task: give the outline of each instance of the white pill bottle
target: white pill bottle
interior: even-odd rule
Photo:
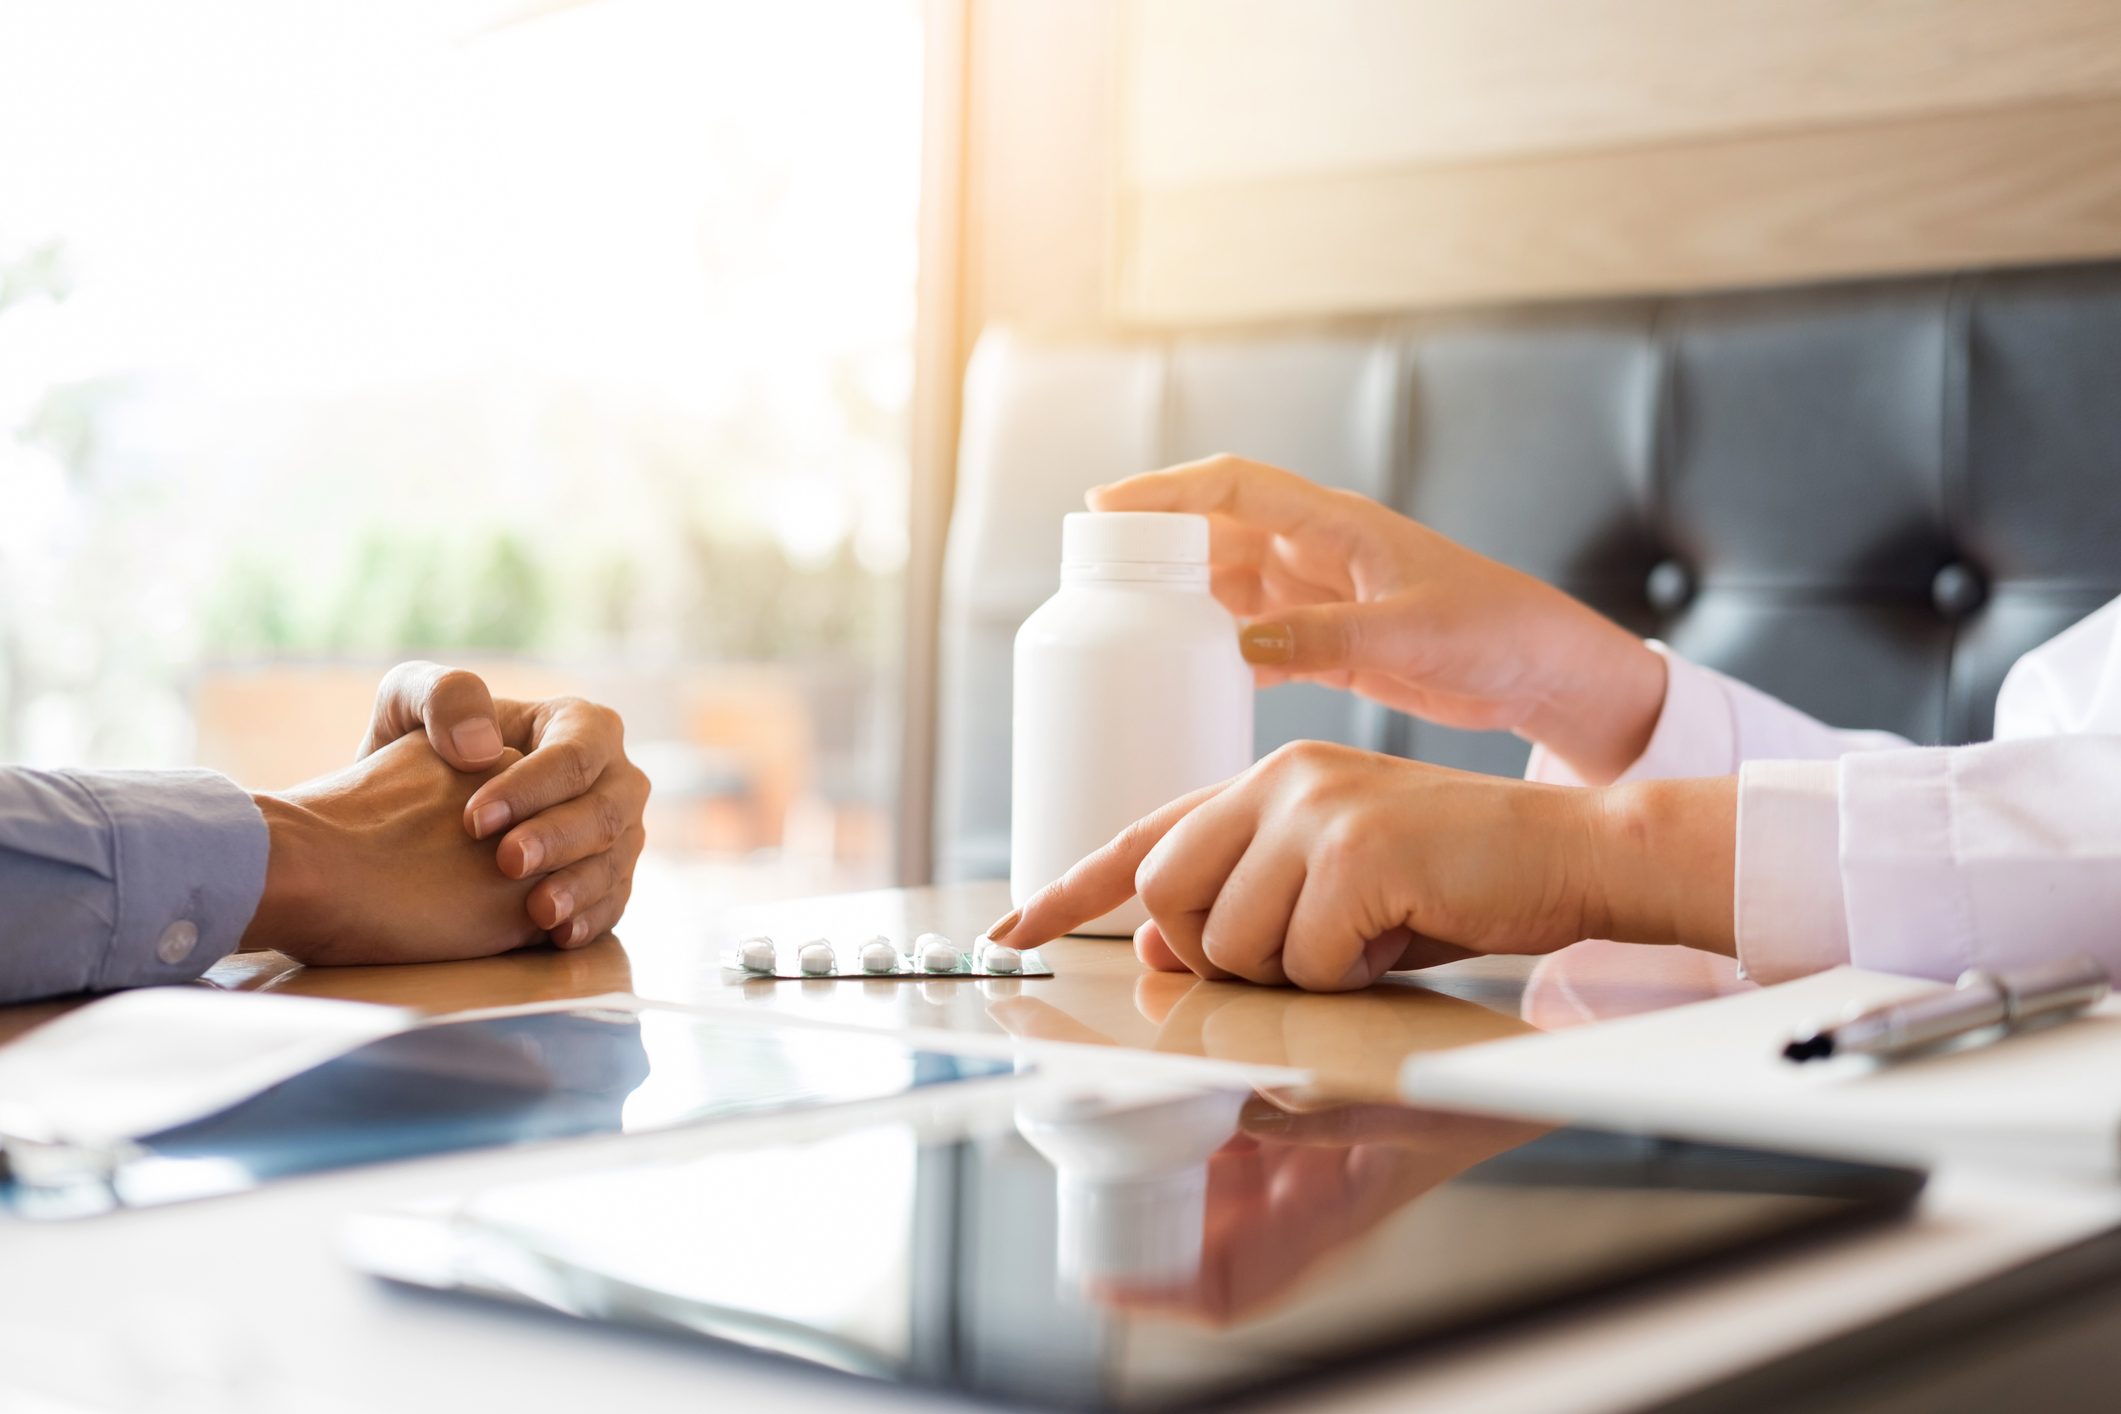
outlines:
[[[1019,628],[1014,649],[1010,894],[1017,905],[1137,819],[1180,796],[1236,775],[1253,762],[1253,677],[1239,649],[1236,622],[1209,592],[1209,521],[1190,513],[1072,513],[1063,518],[1061,588]],[[1148,915],[1136,899],[1076,930],[1093,935],[1128,936]]]

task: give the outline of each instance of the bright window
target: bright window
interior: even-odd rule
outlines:
[[[881,882],[888,874],[906,526],[921,42],[918,0],[137,0],[12,0],[0,9],[0,760],[105,765],[210,764],[264,789],[336,767],[352,750],[379,671],[406,655],[464,663],[525,696],[577,690],[623,710],[635,752],[657,781],[651,845],[781,889]]]

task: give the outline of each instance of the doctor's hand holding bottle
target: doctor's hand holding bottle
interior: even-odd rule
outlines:
[[[1239,641],[1262,686],[1299,679],[1335,686],[1437,724],[1475,730],[1508,730],[1545,747],[1587,783],[1610,781],[1642,752],[1665,695],[1665,661],[1636,636],[1557,588],[1485,557],[1360,494],[1322,487],[1290,471],[1226,455],[1097,487],[1087,498],[1093,511],[1195,512],[1211,519],[1211,588],[1244,626]]]

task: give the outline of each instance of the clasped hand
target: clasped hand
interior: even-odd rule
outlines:
[[[579,947],[609,931],[625,910],[642,847],[649,781],[624,753],[622,723],[610,709],[570,697],[528,703],[494,698],[476,674],[411,662],[385,676],[357,762],[340,772],[289,790],[255,796],[271,837],[266,888],[241,946],[274,948],[311,963],[386,963],[486,956],[544,938],[562,947]]]

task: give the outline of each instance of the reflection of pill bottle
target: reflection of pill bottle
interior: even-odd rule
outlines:
[[[1074,1296],[1109,1283],[1139,1286],[1179,1286],[1196,1279],[1203,1247],[1209,1159],[1235,1133],[1244,1093],[1215,1091],[1140,1105],[1025,1101],[1018,1104],[1016,1122],[1020,1133],[1053,1165],[1056,1184],[1056,1276],[1063,1292]]]
[[[1236,774],[1252,763],[1254,683],[1238,647],[1236,624],[1209,591],[1209,527],[1205,516],[1158,513],[1076,513],[1064,517],[1061,589],[1026,620],[1015,639],[1010,892],[1018,903],[1132,822],[1177,797]],[[1131,901],[1079,930],[1104,935],[1128,934],[1148,915]]]

